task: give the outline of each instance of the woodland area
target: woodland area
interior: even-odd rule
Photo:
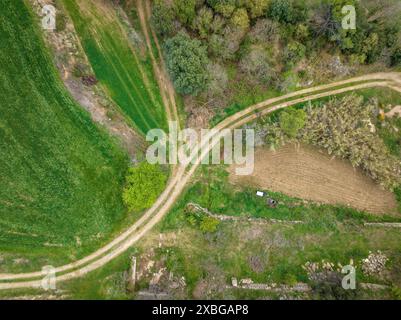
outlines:
[[[379,63],[387,67],[401,65],[400,27],[401,5],[399,1],[389,1],[383,2],[367,0],[360,1],[330,0],[319,1],[311,0],[294,1],[284,0],[155,0],[153,4],[152,22],[159,35],[166,40],[165,50],[168,67],[178,93],[195,95],[207,90],[209,95],[217,95],[226,89],[230,71],[234,68],[250,82],[257,84],[276,88],[280,91],[287,91],[293,83],[308,77],[308,65],[318,57],[324,54],[341,57],[342,61],[351,66]],[[356,30],[345,30],[340,26],[343,17],[342,8],[346,5],[354,5],[356,10]]]

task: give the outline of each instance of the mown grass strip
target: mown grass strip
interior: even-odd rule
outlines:
[[[63,2],[73,21],[83,47],[97,77],[119,107],[135,124],[139,132],[146,134],[151,128],[166,128],[166,119],[163,105],[154,76],[149,70],[146,56],[142,58],[138,57],[139,53],[131,46],[117,15],[112,7],[108,8],[113,19],[103,17],[92,1],[78,1],[64,0]]]

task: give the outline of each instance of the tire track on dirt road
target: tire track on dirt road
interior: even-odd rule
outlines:
[[[376,73],[333,83],[300,90],[280,97],[272,98],[245,109],[225,119],[213,128],[218,131],[218,135],[209,134],[209,138],[213,138],[214,142],[202,144],[192,152],[193,157],[197,155],[199,151],[201,155],[196,158],[196,162],[192,165],[178,165],[177,173],[169,182],[166,188],[154,204],[137,222],[108,244],[86,257],[75,262],[56,268],[56,274],[67,272],[56,277],[57,281],[65,281],[80,277],[103,266],[124,252],[140,239],[159,222],[169,211],[181,194],[200,164],[202,159],[223,136],[220,130],[237,128],[263,115],[307,101],[371,87],[387,87],[401,92],[401,73]],[[15,281],[22,279],[32,279],[42,277],[42,271],[28,273],[12,274],[0,274],[0,281],[10,281],[0,283],[0,289],[10,289],[36,287],[41,287],[41,280]]]

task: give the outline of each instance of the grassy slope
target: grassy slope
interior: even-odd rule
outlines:
[[[107,134],[93,124],[88,114],[77,105],[65,91],[55,69],[51,58],[44,46],[37,25],[28,9],[22,1],[5,0],[0,3],[0,79],[0,107],[2,116],[0,120],[0,143],[1,147],[0,166],[1,187],[0,192],[0,248],[3,258],[10,252],[10,260],[21,254],[30,259],[41,256],[37,263],[56,262],[73,259],[75,254],[82,254],[82,250],[90,250],[104,241],[106,236],[115,231],[127,214],[121,200],[121,189],[127,165],[127,156]],[[9,262],[6,257],[2,263],[3,270]],[[78,246],[76,236],[81,240],[82,247]],[[20,267],[13,265],[13,271],[17,271]],[[52,245],[63,245],[48,247],[46,243]],[[28,268],[36,268],[33,264]]]
[[[298,204],[301,201],[277,193],[273,196],[281,202],[277,209],[271,209],[266,206],[264,200],[255,197],[255,189],[234,187],[227,182],[227,174],[223,166],[199,169],[196,180],[162,222],[151,232],[156,240],[159,233],[167,234],[174,232],[178,237],[176,244],[172,246],[157,248],[157,243],[149,243],[149,235],[128,252],[100,269],[82,278],[61,284],[60,288],[65,289],[72,298],[97,299],[132,299],[134,294],[128,291],[124,274],[130,267],[130,255],[139,257],[138,264],[144,263],[140,255],[151,248],[155,248],[156,256],[154,260],[164,260],[168,269],[176,275],[184,276],[188,285],[187,297],[192,298],[192,292],[201,279],[206,279],[210,283],[217,280],[210,278],[218,273],[218,280],[228,285],[232,276],[239,278],[250,278],[258,282],[272,282],[293,284],[298,281],[307,281],[306,273],[301,266],[308,261],[321,261],[322,259],[347,264],[352,257],[356,263],[368,255],[370,251],[382,250],[390,258],[391,278],[396,285],[401,285],[401,278],[397,270],[401,264],[401,256],[399,252],[400,234],[396,229],[362,228],[363,221],[401,221],[397,219],[375,217],[347,208]],[[305,225],[293,226],[252,224],[245,222],[240,223],[226,222],[219,224],[216,234],[204,234],[195,227],[190,226],[185,216],[185,207],[188,202],[195,202],[210,208],[213,212],[231,215],[250,216],[292,220],[297,219],[305,221]],[[228,290],[224,292],[212,292],[211,298],[245,298],[250,299],[270,295],[265,292]],[[251,257],[258,257],[265,266],[262,272],[253,271],[249,262]],[[357,276],[360,281],[383,283],[383,279],[367,278],[358,271]],[[137,283],[136,290],[148,288],[148,282],[143,279]]]
[[[133,120],[139,130],[144,133],[153,128],[165,128],[166,122],[163,106],[157,84],[154,78],[150,59],[148,55],[141,56],[138,50],[133,50],[133,43],[126,34],[112,6],[107,6],[105,15],[101,8],[103,4],[96,7],[92,1],[82,0],[78,1],[64,0],[64,4],[72,18],[84,49],[97,77],[113,99],[127,116]]]
[[[300,201],[275,192],[274,197],[281,202],[277,209],[269,209],[263,200],[256,198],[254,189],[230,185],[227,181],[227,174],[223,167],[201,167],[194,182],[187,190],[173,209],[154,232],[159,233],[181,231],[178,243],[172,247],[156,249],[160,256],[166,259],[168,268],[176,274],[184,275],[189,286],[188,298],[200,279],[207,278],[210,270],[217,270],[227,284],[232,276],[240,278],[251,277],[254,281],[267,282],[292,283],[296,281],[307,281],[305,272],[301,266],[308,261],[318,261],[322,259],[347,264],[351,258],[357,262],[366,257],[370,251],[382,250],[390,259],[389,267],[391,280],[396,286],[401,286],[400,268],[401,264],[401,256],[399,252],[400,234],[397,229],[363,228],[363,221],[401,221],[393,217],[378,217],[344,207],[305,205]],[[306,221],[305,225],[290,227],[276,225],[261,227],[262,232],[252,240],[254,227],[246,223],[236,224],[229,222],[220,224],[218,231],[215,235],[205,235],[189,226],[185,216],[185,205],[189,202],[196,202],[216,213],[292,220],[296,219]],[[65,288],[70,291],[74,297],[97,298],[129,298],[133,296],[127,293],[123,279],[123,272],[129,268],[128,254],[82,280],[66,283]],[[359,91],[366,99],[377,97],[382,105],[401,103],[401,97],[392,91],[385,89],[368,89]],[[269,295],[264,292],[239,290],[224,293],[212,297],[239,298],[255,298]],[[263,272],[255,272],[250,266],[249,259],[254,256],[259,257],[266,266]],[[367,278],[357,271],[357,276],[360,281],[383,283],[380,278]],[[384,297],[379,291],[375,298]],[[249,232],[249,240],[242,238]],[[364,297],[373,297],[371,293]]]
[[[216,168],[200,171],[195,184],[191,186],[160,226],[162,232],[175,232],[180,229],[182,234],[187,234],[174,246],[163,250],[162,256],[167,257],[172,272],[185,275],[191,292],[201,278],[205,277],[209,270],[218,270],[227,283],[232,276],[240,278],[250,278],[258,282],[292,283],[298,281],[307,281],[306,275],[301,266],[308,261],[320,261],[324,259],[345,264],[352,258],[355,262],[366,257],[370,251],[381,250],[386,253],[391,260],[391,279],[400,287],[401,279],[397,273],[401,262],[399,253],[400,233],[394,229],[364,228],[361,224],[365,221],[400,221],[400,219],[375,217],[347,208],[328,206],[304,205],[300,201],[276,193],[272,195],[281,202],[277,209],[269,209],[262,200],[254,196],[257,189],[229,185],[225,170]],[[259,226],[255,224],[226,222],[221,223],[215,235],[204,235],[200,231],[188,232],[189,224],[185,216],[185,205],[192,201],[198,203],[216,213],[293,220],[297,219],[305,221],[304,225],[291,226],[275,225]],[[257,256],[266,264],[262,272],[255,272],[250,266],[249,258]],[[236,297],[250,298],[253,292],[231,292]],[[358,279],[365,281],[382,282],[379,278],[368,279],[358,272]],[[261,230],[261,234],[254,231]]]

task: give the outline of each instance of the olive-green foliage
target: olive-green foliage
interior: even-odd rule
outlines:
[[[207,216],[204,216],[201,221],[199,227],[202,232],[207,233],[212,233],[216,231],[219,224],[219,220],[215,218]]]
[[[229,26],[224,29],[223,34],[215,34],[211,35],[209,42],[209,51],[213,57],[222,60],[235,60],[237,52],[239,50],[243,35],[243,32],[238,29],[234,27]]]
[[[193,25],[194,29],[197,30],[201,38],[206,38],[209,34],[212,28],[213,15],[213,11],[207,7],[202,7],[199,11],[196,18],[195,19]]]
[[[321,300],[352,300],[357,299],[360,290],[345,290],[342,285],[342,280],[344,275],[338,272],[327,272],[326,279],[312,282],[312,294],[314,299]]]
[[[284,52],[284,58],[287,64],[292,65],[293,65],[303,58],[305,57],[306,49],[306,48],[302,43],[295,41],[289,43]]]
[[[66,18],[64,14],[58,12],[56,16],[56,30],[57,32],[61,32],[65,30],[66,26]]]
[[[401,185],[399,186],[398,187],[394,189],[394,194],[395,194],[398,205],[398,209],[400,213],[401,211]]]
[[[353,165],[361,168],[366,171],[368,175],[388,189],[392,189],[398,186],[401,182],[401,168],[400,161],[390,154],[383,141],[377,134],[372,131],[371,120],[375,106],[371,104],[367,104],[363,103],[363,98],[355,95],[350,95],[340,99],[333,99],[326,103],[323,108],[308,108],[308,120],[304,128],[300,133],[300,137],[307,143],[327,149],[330,154],[350,160]]]
[[[260,17],[264,15],[265,14],[268,7],[269,3],[270,0],[246,0],[245,3],[246,8],[249,10],[250,16],[252,19]]]
[[[393,52],[392,51],[391,60],[391,65],[394,66],[401,66],[401,44],[399,47],[395,48]]]
[[[229,18],[232,14],[236,8],[236,0],[207,0],[207,2],[213,9],[216,12],[227,18]]]
[[[126,185],[123,192],[123,198],[124,202],[130,211],[138,212],[148,208],[152,205],[158,196],[164,189],[167,178],[166,174],[163,171],[160,166],[150,164],[147,162],[143,162],[135,167],[129,169],[126,179]]]
[[[204,233],[212,233],[216,232],[217,229],[220,222],[219,220],[211,216],[209,216],[203,213],[197,212],[187,212],[186,215],[186,219],[188,223],[192,226],[197,228]]]
[[[279,122],[280,127],[286,135],[290,138],[295,138],[298,134],[299,130],[303,128],[305,126],[306,118],[306,113],[301,109],[290,109],[280,113]]]
[[[327,0],[319,7],[317,7],[312,15],[312,24],[317,40],[322,39],[327,40],[336,46],[339,46],[343,54],[350,56],[352,60],[361,63],[372,63],[379,59],[382,53],[389,49],[393,48],[397,41],[400,30],[400,7],[395,6],[390,11],[388,7],[392,1],[384,5],[377,3],[372,6],[373,2],[366,4],[368,8],[363,4],[354,0]],[[346,30],[341,27],[341,23],[344,16],[341,9],[346,5],[351,5],[355,7],[356,11],[356,22],[357,28]],[[396,17],[392,17],[392,12],[396,13]],[[326,45],[323,40],[321,45]]]
[[[233,25],[241,30],[246,30],[248,29],[250,24],[250,20],[247,12],[246,9],[242,8],[238,8],[240,9],[236,9],[231,18],[231,22]]]
[[[272,1],[269,7],[268,13],[268,17],[276,21],[289,23],[292,22],[293,16],[293,11],[290,0],[272,0]]]
[[[206,49],[199,40],[191,39],[186,33],[179,33],[174,37],[167,40],[164,46],[167,68],[170,74],[175,87],[179,93],[187,95],[191,94],[195,95],[205,89],[208,80],[206,68],[209,62]]]
[[[170,6],[168,6],[164,0],[155,0],[153,3],[151,22],[157,33],[161,36],[170,36],[174,31],[174,12]]]
[[[181,23],[190,25],[194,19],[196,15],[196,10],[195,12],[196,6],[196,0],[174,0],[174,8],[176,15],[180,21]]]

